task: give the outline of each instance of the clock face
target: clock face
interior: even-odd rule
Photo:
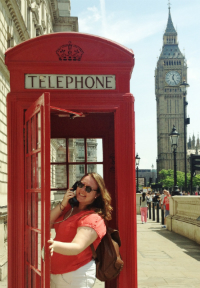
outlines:
[[[176,71],[171,71],[167,73],[165,79],[166,83],[171,86],[175,86],[179,84],[181,80],[181,78],[180,74]]]

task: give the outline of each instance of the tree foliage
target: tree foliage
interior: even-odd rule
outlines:
[[[165,188],[172,188],[174,184],[174,171],[170,169],[168,170],[164,170],[164,169],[159,172],[160,178],[160,182],[158,183],[162,184]],[[177,184],[179,187],[183,187],[185,182],[185,173],[180,171],[177,171]],[[194,177],[193,178],[193,187],[200,186],[200,174],[199,174]],[[191,177],[190,173],[187,173],[187,187],[191,186],[190,185],[190,181]]]

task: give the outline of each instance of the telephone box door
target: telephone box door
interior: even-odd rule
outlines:
[[[48,248],[47,241],[50,237],[50,166],[50,93],[45,93],[37,99],[25,113],[25,197],[26,201],[25,208],[26,215],[25,230],[25,241],[26,245],[25,256],[25,287],[30,288],[50,288],[50,254]]]

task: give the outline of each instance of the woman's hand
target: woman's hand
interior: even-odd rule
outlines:
[[[68,189],[63,198],[62,203],[61,201],[62,209],[63,209],[67,206],[69,199],[73,198],[75,195],[74,191],[73,191],[70,189]]]
[[[49,247],[50,253],[52,257],[53,255],[53,253],[56,246],[56,242],[58,241],[54,241],[51,237],[51,239],[47,241],[50,245],[51,244]]]

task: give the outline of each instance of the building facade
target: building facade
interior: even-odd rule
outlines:
[[[189,160],[190,153],[191,154],[193,154],[200,155],[200,142],[199,135],[196,139],[193,133],[192,139],[190,136],[187,144],[187,149],[188,147],[187,151],[188,159]]]
[[[142,179],[144,178],[144,182],[145,182],[143,186],[148,186],[149,184],[150,177],[152,179],[151,182],[152,183],[156,183],[157,175],[157,170],[155,169],[138,169],[138,177]],[[136,173],[136,177],[137,179],[137,175]],[[138,183],[140,184],[140,180]]]
[[[187,66],[185,57],[180,50],[178,44],[177,34],[172,21],[171,13],[169,7],[169,12],[167,26],[163,38],[163,45],[161,53],[159,57],[155,71],[155,89],[157,108],[157,167],[158,173],[163,169],[174,169],[174,162],[169,135],[171,132],[174,124],[179,134],[179,142],[177,150],[177,171],[184,171],[184,116],[183,93],[179,86],[184,80],[187,82]],[[187,131],[186,133],[186,140],[187,138]]]
[[[70,17],[71,11],[71,5],[70,0],[2,0],[0,3],[0,282],[7,274],[7,255],[6,251],[7,231],[7,127],[6,104],[6,97],[10,90],[10,77],[9,72],[5,64],[5,57],[4,55],[6,50],[22,42],[35,37],[55,32],[69,31],[78,32],[78,17]]]

